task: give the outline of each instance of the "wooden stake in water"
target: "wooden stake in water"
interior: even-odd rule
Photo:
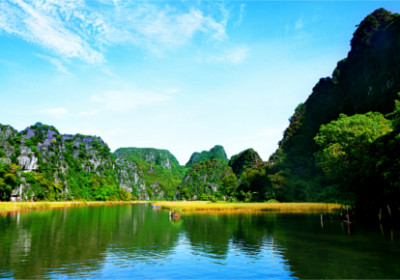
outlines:
[[[323,216],[322,212],[320,217],[321,221],[321,227],[323,230],[324,225],[323,224]]]
[[[391,215],[391,210],[389,204],[387,204],[387,207],[388,211],[390,217]]]

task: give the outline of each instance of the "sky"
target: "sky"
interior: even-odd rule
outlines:
[[[305,101],[320,78],[330,76],[338,61],[346,57],[350,47],[350,41],[357,25],[371,12],[382,7],[392,12],[400,12],[399,1],[228,1],[152,1],[104,0],[76,1],[40,0],[32,1],[16,0],[10,1],[0,0],[0,122],[21,130],[38,122],[54,126],[63,134],[77,133],[100,136],[113,151],[121,147],[149,147],[167,149],[184,165],[193,152],[207,150],[216,145],[223,145],[229,157],[248,148],[254,148],[265,161],[276,149],[290,118],[298,104]]]

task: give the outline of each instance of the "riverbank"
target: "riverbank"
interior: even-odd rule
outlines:
[[[12,212],[24,211],[35,210],[52,209],[57,208],[67,208],[76,207],[91,206],[114,205],[125,204],[142,203],[146,201],[74,201],[54,202],[42,201],[40,202],[0,202],[0,214]]]
[[[183,212],[203,212],[208,213],[212,212],[223,213],[256,213],[267,212],[290,213],[328,213],[338,211],[342,208],[342,205],[334,203],[242,203],[220,202],[215,203],[206,201],[158,201],[152,203],[153,206],[172,211],[177,209]]]
[[[291,213],[328,213],[337,211],[341,209],[342,205],[333,203],[244,203],[197,201],[152,201],[152,205],[169,211],[178,210],[184,212],[193,212],[210,213],[214,212],[223,213],[257,213],[268,212]],[[43,201],[41,202],[0,202],[0,214],[12,212],[49,209],[78,207],[91,206],[114,205],[141,203],[148,203],[151,201],[76,201],[54,202]]]

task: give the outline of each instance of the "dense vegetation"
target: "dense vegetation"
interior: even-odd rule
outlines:
[[[237,180],[231,169],[226,163],[216,159],[212,159],[195,164],[188,172],[187,172],[179,187],[180,198],[185,199],[216,200],[225,199],[229,196],[233,195],[236,190]]]
[[[228,163],[228,159],[225,151],[223,147],[219,145],[216,145],[208,151],[202,151],[201,153],[197,152],[193,153],[190,158],[186,165],[186,167],[191,167],[196,164],[202,162],[213,159],[216,159],[220,161],[225,164]]]
[[[268,163],[264,162],[254,150],[250,149],[232,157],[229,161],[222,146],[216,146],[209,151],[193,154],[185,167],[181,166],[172,154],[164,150],[130,148],[118,149],[112,157],[107,146],[100,138],[80,135],[61,135],[54,127],[38,124],[19,133],[9,126],[0,126],[0,200],[9,200],[11,196],[23,195],[24,199],[47,200],[72,199],[105,200],[129,198],[125,190],[138,199],[214,199],[256,201],[264,201],[274,199],[281,201],[323,201],[347,203],[356,207],[358,213],[376,213],[385,209],[387,215],[398,211],[400,204],[399,151],[400,107],[397,94],[400,90],[400,16],[379,8],[362,21],[355,32],[347,58],[339,61],[331,77],[320,79],[305,102],[297,106],[277,150],[270,158]]]
[[[396,100],[396,107],[393,113],[388,114],[386,119],[381,113],[356,114],[352,116],[340,115],[339,119],[321,127],[317,135],[314,139],[321,148],[315,155],[318,166],[323,170],[326,180],[326,187],[324,191],[324,200],[339,200],[356,206],[358,213],[362,212],[364,216],[372,215],[376,216],[378,209],[384,209],[387,214],[397,214],[400,196],[400,179],[398,169],[399,161],[398,146],[399,140],[400,103]]]
[[[168,151],[150,148],[121,148],[115,151],[114,155],[117,165],[118,178],[122,186],[132,192],[133,198],[138,199],[174,199],[176,196],[176,191],[185,173],[186,168],[180,165],[176,158]]]
[[[113,167],[114,163],[108,146],[98,137],[79,135],[61,135],[54,127],[38,123],[20,132],[9,126],[0,126],[0,200],[10,200],[11,198],[29,200],[69,200],[73,199],[96,200],[109,200],[130,199],[130,194],[120,188]]]
[[[297,107],[278,149],[269,161],[274,164],[271,170],[272,174],[281,174],[280,179],[274,185],[278,184],[282,192],[282,199],[288,201],[357,201],[358,208],[366,208],[368,204],[371,208],[386,207],[382,195],[388,191],[389,185],[395,186],[396,176],[389,165],[397,163],[395,148],[397,141],[395,129],[391,132],[388,121],[384,120],[382,115],[373,112],[388,114],[394,110],[394,102],[400,89],[400,16],[380,8],[364,19],[358,27],[351,42],[351,49],[347,58],[339,62],[331,77],[321,79],[314,88],[308,99]],[[386,118],[395,122],[395,112]],[[372,189],[381,195],[374,197]],[[347,131],[346,125],[352,126]],[[346,117],[340,114],[345,114],[352,117]]]

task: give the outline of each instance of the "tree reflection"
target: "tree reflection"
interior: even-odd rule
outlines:
[[[125,205],[37,211],[0,216],[0,278],[35,278],[44,277],[55,278],[60,276],[85,278],[89,275],[100,275],[106,267],[112,267],[118,270],[125,268],[132,271],[145,269],[141,275],[148,275],[164,269],[168,273],[170,268],[184,275],[193,275],[185,271],[185,264],[190,270],[196,265],[206,268],[211,264],[223,266],[228,273],[240,270],[259,279],[276,272],[276,277],[287,275],[289,268],[294,278],[400,278],[400,269],[397,265],[400,253],[400,241],[397,228],[368,228],[352,225],[352,235],[347,235],[347,225],[343,225],[341,221],[325,219],[322,228],[320,215],[285,215],[273,213],[255,214],[183,214],[179,221],[170,220],[168,212],[159,210],[155,211],[149,206],[141,205]],[[235,274],[229,274],[231,278],[235,278]],[[277,271],[277,266],[282,274]]]

